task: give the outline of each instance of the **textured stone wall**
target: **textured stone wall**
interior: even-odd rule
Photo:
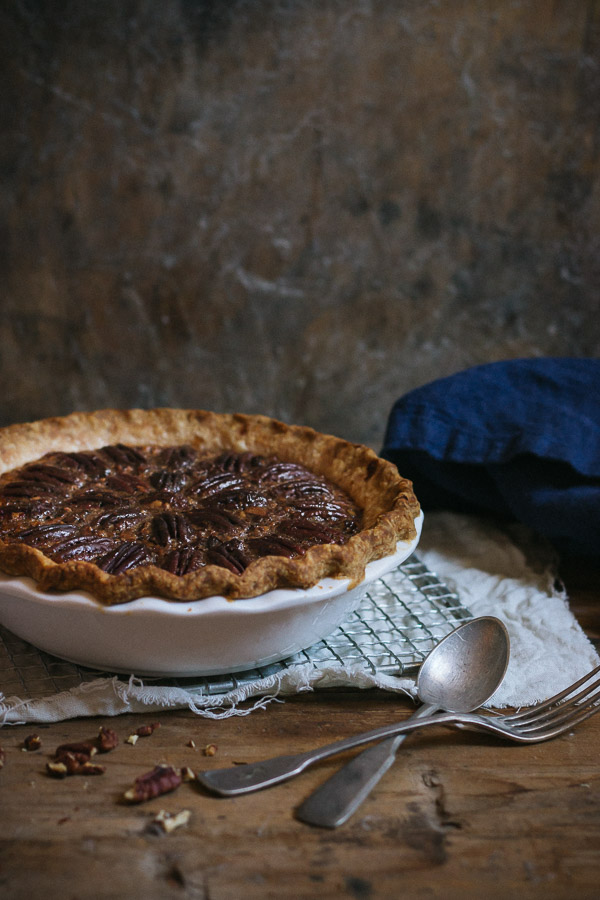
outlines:
[[[600,4],[507,0],[224,0],[206,3],[189,0],[16,0],[0,7],[2,127],[0,131],[2,235],[0,261],[0,424],[89,408],[167,405],[264,413],[379,446],[392,400],[413,387],[473,364],[528,355],[600,355]]]

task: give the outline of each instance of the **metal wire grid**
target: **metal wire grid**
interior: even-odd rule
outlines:
[[[238,687],[279,673],[294,666],[310,663],[317,668],[358,665],[374,673],[401,675],[415,671],[433,646],[459,623],[472,617],[454,593],[414,555],[393,572],[373,584],[355,613],[331,635],[308,649],[279,662],[240,673],[200,678],[144,678],[146,683],[180,687],[199,696],[224,694]],[[0,626],[0,692],[7,698],[18,696],[21,700],[42,699],[110,674],[86,668],[59,659],[40,651]]]

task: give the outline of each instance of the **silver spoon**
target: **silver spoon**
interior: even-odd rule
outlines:
[[[419,727],[420,722],[417,717],[417,721],[407,720],[401,723],[394,723],[342,739],[318,748],[290,755],[283,755],[256,762],[219,769],[212,769],[196,772],[196,779],[201,785],[213,793],[228,797],[245,794],[277,784],[296,776],[313,764],[356,747],[415,730]],[[477,654],[479,665],[471,664],[465,676],[459,675],[460,680],[473,676],[485,678],[488,686],[489,669],[494,668],[494,677],[498,684],[508,662],[509,648],[508,636],[501,622],[491,617],[483,617],[487,622],[484,629],[487,633],[485,642],[490,659],[486,663],[480,650]],[[427,718],[421,726],[434,723],[453,724],[461,717],[468,718],[470,714],[447,714],[437,713]],[[466,650],[466,643],[472,656],[471,639],[467,642],[460,626],[461,633],[457,669],[462,673],[465,663],[459,658]],[[472,702],[484,702],[488,695],[477,681],[468,686],[470,692],[480,693]],[[448,652],[446,669],[450,668],[450,672],[443,675],[453,681],[457,678],[452,661],[456,655]],[[449,649],[456,650],[454,638]],[[478,630],[482,625],[469,625]],[[490,724],[487,719],[482,719],[482,723]],[[489,686],[486,691],[492,692]]]
[[[498,618],[485,616],[471,620],[457,628],[438,643],[423,662],[417,681],[417,694],[423,704],[411,718],[427,717],[440,710],[453,713],[468,713],[483,705],[494,693],[504,678],[509,658],[509,637],[504,625]],[[399,735],[382,741],[360,753],[333,775],[304,801],[296,811],[296,817],[309,824],[333,828],[342,824],[352,815],[393,763],[398,749],[407,735]]]

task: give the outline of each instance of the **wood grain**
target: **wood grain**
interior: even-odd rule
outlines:
[[[512,745],[481,735],[440,732],[415,735],[403,746],[398,761],[351,820],[337,831],[314,829],[294,819],[293,809],[340,764],[333,759],[276,788],[234,799],[215,798],[193,784],[183,784],[176,792],[140,805],[126,805],[121,798],[136,777],[160,763],[197,769],[234,764],[311,747],[409,715],[410,702],[382,692],[338,690],[298,696],[245,716],[211,722],[184,711],[160,713],[161,728],[132,747],[123,740],[148,718],[130,715],[107,721],[82,719],[35,728],[30,725],[5,728],[0,733],[7,760],[0,774],[2,825],[0,840],[0,892],[14,900],[43,896],[47,898],[211,898],[371,898],[505,898],[509,896],[596,899],[600,872],[600,773],[597,750],[600,739],[600,715],[554,741],[530,747]],[[112,753],[96,758],[107,766],[105,775],[54,780],[45,774],[45,763],[59,743],[93,737],[101,723],[116,729],[122,741]],[[160,810],[193,812],[188,825],[168,835],[159,835],[150,823]],[[600,595],[597,588],[583,600],[593,629],[600,629]],[[21,750],[23,738],[36,729],[44,744],[35,754]],[[217,745],[216,755],[207,758],[201,749],[211,742]],[[572,606],[579,607],[575,589]]]

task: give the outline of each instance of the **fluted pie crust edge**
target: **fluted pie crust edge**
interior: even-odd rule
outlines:
[[[230,450],[276,456],[284,462],[296,462],[340,485],[363,510],[362,529],[344,544],[321,544],[311,547],[304,555],[294,558],[266,556],[252,562],[240,575],[213,564],[179,577],[150,564],[115,575],[107,573],[91,562],[76,560],[56,563],[34,546],[0,540],[0,570],[11,576],[30,576],[42,590],[86,590],[104,605],[120,604],[144,596],[156,596],[176,601],[192,601],[219,594],[231,600],[258,596],[276,588],[310,588],[325,577],[349,578],[353,586],[362,580],[367,563],[395,552],[398,541],[411,541],[416,535],[415,521],[420,511],[411,482],[401,476],[393,464],[378,457],[371,449],[306,427],[286,424],[261,415],[221,414],[206,411],[160,408],[83,412],[0,428],[0,476],[50,452],[93,450],[109,444],[172,446],[186,443],[201,451],[216,452]]]

